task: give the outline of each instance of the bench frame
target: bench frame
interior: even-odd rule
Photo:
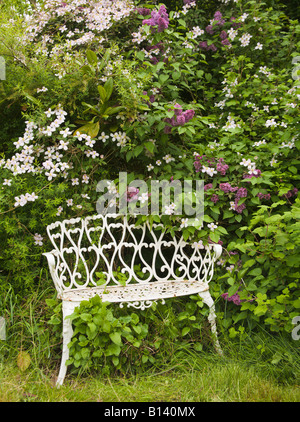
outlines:
[[[222,354],[217,335],[216,319],[214,302],[209,292],[209,283],[213,275],[214,263],[220,256],[223,248],[215,243],[204,246],[200,244],[193,244],[193,253],[188,257],[186,250],[192,245],[181,238],[172,237],[171,241],[162,224],[154,224],[150,227],[149,221],[138,226],[128,221],[127,216],[121,216],[117,214],[107,214],[83,218],[76,218],[53,223],[47,227],[47,233],[54,247],[53,251],[42,254],[47,258],[50,272],[59,297],[62,301],[63,325],[63,344],[61,364],[56,386],[62,385],[67,371],[66,361],[69,357],[69,346],[73,333],[72,323],[69,317],[82,301],[97,295],[105,302],[118,303],[121,308],[124,304],[142,310],[151,306],[154,301],[161,300],[163,304],[167,298],[198,294],[209,308],[208,318],[216,351]],[[99,286],[94,279],[99,264],[104,265],[105,285]],[[115,277],[114,266],[116,259],[121,265],[120,273],[127,276],[126,282],[122,283]],[[143,265],[142,271],[145,276],[141,278],[135,271],[134,262],[137,257]],[[165,256],[165,251],[172,247],[172,258],[169,263]],[[91,268],[87,265],[88,261],[87,257],[92,254],[96,255]],[[150,263],[145,258],[145,250],[153,257]],[[70,256],[73,260],[73,268],[67,263],[66,256]],[[84,268],[83,275],[79,270],[80,265]],[[113,231],[117,230],[119,234],[117,239]],[[88,242],[88,248],[83,241],[84,237]],[[149,238],[146,243],[146,233]],[[112,255],[109,260],[108,253]],[[141,234],[138,238],[137,231]],[[127,262],[130,255],[130,263]]]

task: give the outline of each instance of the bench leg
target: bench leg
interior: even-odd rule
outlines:
[[[208,318],[209,321],[211,326],[212,335],[214,343],[215,348],[217,352],[219,355],[223,355],[223,352],[221,348],[218,340],[217,331],[216,320],[215,307],[214,302],[208,290],[203,292],[200,292],[199,295],[203,300],[204,303],[208,306],[210,310]]]
[[[56,384],[57,387],[62,385],[67,371],[66,361],[69,359],[69,349],[68,344],[70,343],[73,333],[72,323],[70,319],[65,318],[70,315],[74,312],[75,307],[80,304],[76,302],[71,302],[63,301],[62,305],[63,309],[63,344],[62,357],[60,369]]]

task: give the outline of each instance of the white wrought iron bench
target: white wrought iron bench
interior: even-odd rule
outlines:
[[[214,244],[208,245],[203,249],[194,244],[187,243],[181,238],[171,237],[164,229],[163,224],[154,224],[151,228],[148,222],[137,226],[125,216],[114,214],[107,214],[83,218],[76,218],[53,223],[47,227],[48,235],[54,247],[52,251],[44,254],[47,258],[51,275],[59,297],[62,301],[63,319],[63,350],[60,370],[56,385],[62,385],[67,369],[66,362],[69,357],[69,344],[73,333],[71,320],[66,317],[72,314],[81,301],[89,299],[98,294],[104,302],[118,302],[122,308],[124,303],[138,309],[144,309],[151,306],[154,301],[175,297],[198,294],[210,309],[208,319],[210,323],[215,347],[218,353],[222,354],[217,335],[214,302],[209,292],[209,283],[213,276],[214,262],[222,254],[222,246]],[[122,274],[125,281],[120,281],[116,274]]]

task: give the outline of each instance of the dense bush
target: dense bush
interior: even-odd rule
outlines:
[[[221,243],[225,251],[217,266],[212,290],[223,327],[233,336],[262,323],[276,331],[291,331],[291,318],[298,313],[299,247],[299,202],[295,202],[299,187],[299,77],[291,59],[300,55],[299,23],[288,18],[280,9],[274,10],[263,2],[224,1],[207,17],[200,3],[185,1],[183,8],[176,5],[169,11],[164,5],[118,2],[53,1],[49,1],[24,19],[16,16],[6,24],[0,54],[7,58],[7,80],[1,82],[0,105],[5,120],[12,120],[4,129],[1,165],[1,262],[0,285],[3,292],[10,286],[21,294],[32,291],[39,278],[40,268],[47,264],[41,254],[50,249],[45,230],[46,225],[58,219],[88,215],[96,212],[97,184],[102,179],[114,180],[117,190],[119,171],[127,171],[129,180],[145,180],[150,188],[151,180],[204,179],[205,199],[204,227],[189,226],[184,215],[176,216],[172,207],[167,209],[163,222],[173,233],[192,239]],[[14,120],[11,111],[18,110]]]

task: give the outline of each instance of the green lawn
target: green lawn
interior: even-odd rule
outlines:
[[[293,343],[287,343],[281,339],[264,336],[254,340],[250,340],[245,344],[225,346],[225,356],[221,358],[212,352],[196,352],[181,351],[170,359],[170,363],[161,369],[152,370],[136,376],[102,377],[96,374],[77,377],[70,372],[66,377],[64,385],[58,389],[54,387],[55,378],[57,371],[37,366],[33,363],[23,372],[18,368],[15,360],[11,358],[6,362],[2,362],[0,368],[0,402],[126,402],[278,402],[300,402],[299,376],[300,372],[299,353]],[[264,346],[257,348],[257,344],[263,340]]]

